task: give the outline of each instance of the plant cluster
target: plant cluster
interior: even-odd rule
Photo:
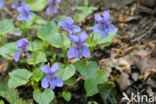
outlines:
[[[95,47],[100,46],[105,43],[109,43],[110,44],[117,31],[114,25],[109,23],[111,17],[109,12],[105,11],[102,15],[98,14],[95,14],[95,25],[87,28],[89,29],[82,30],[80,26],[75,25],[74,21],[77,23],[97,9],[86,6],[77,8],[82,11],[82,12],[73,16],[74,17],[59,16],[47,21],[42,18],[35,13],[42,10],[47,6],[46,12],[47,16],[58,13],[58,4],[61,3],[61,0],[17,0],[11,6],[13,10],[17,10],[18,14],[17,21],[19,22],[15,25],[11,20],[5,18],[4,14],[2,13],[3,19],[0,22],[0,42],[2,46],[0,48],[0,55],[10,63],[12,63],[15,70],[12,70],[9,74],[9,79],[0,83],[0,86],[3,85],[5,86],[0,87],[0,95],[6,99],[12,104],[27,104],[32,102],[30,101],[25,101],[19,98],[17,91],[15,88],[26,85],[28,86],[32,86],[33,90],[33,97],[34,101],[40,104],[48,104],[52,102],[56,102],[55,96],[57,92],[53,89],[60,87],[59,95],[63,97],[67,101],[71,101],[72,93],[66,89],[68,86],[72,86],[77,83],[77,76],[81,76],[84,81],[84,88],[86,92],[86,96],[92,96],[100,92],[101,86],[99,89],[98,85],[101,84],[107,87],[109,86],[104,84],[107,82],[107,78],[106,73],[104,69],[98,70],[98,66],[96,62],[91,60],[92,55]],[[0,0],[0,6],[1,12],[3,12],[3,8],[5,4],[6,0]],[[13,38],[11,42],[7,40],[8,36],[9,37]],[[30,33],[34,30],[37,32],[34,34]],[[14,94],[12,97],[7,94]],[[32,35],[37,35],[33,39]],[[72,63],[73,60],[76,59],[76,62]],[[105,97],[108,98],[109,95]],[[7,84],[4,82],[8,82]]]

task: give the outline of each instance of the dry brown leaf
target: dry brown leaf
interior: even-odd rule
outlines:
[[[1,60],[0,69],[0,73],[2,73],[6,71],[7,71],[9,63],[7,61],[3,60]]]
[[[119,17],[118,18],[118,22],[126,22],[126,17],[123,11],[121,11]]]
[[[129,75],[123,72],[122,72],[119,79],[118,78],[117,82],[119,86],[121,91],[122,90],[123,91],[124,90],[133,83],[129,80]]]

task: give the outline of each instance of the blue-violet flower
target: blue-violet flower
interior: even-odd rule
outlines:
[[[16,62],[20,60],[20,57],[21,55],[24,56],[26,55],[28,61],[30,59],[31,55],[31,54],[26,51],[26,50],[30,43],[29,42],[27,39],[21,39],[17,41],[16,44],[19,49],[19,51],[18,49],[14,55],[14,59]]]
[[[96,14],[95,16],[95,20],[99,23],[97,24],[94,26],[93,26],[92,30],[94,31],[92,32],[97,32],[104,37],[107,37],[108,33],[113,34],[111,33],[115,33],[115,26],[111,24],[109,24],[109,21],[111,17],[109,13],[110,12],[106,12],[106,10],[102,15],[101,17],[99,14]]]
[[[60,28],[70,33],[74,32],[78,32],[81,31],[80,27],[78,25],[74,25],[74,21],[71,17],[67,17],[66,21],[60,22],[57,24],[62,27]]]
[[[20,21],[25,20],[27,22],[28,22],[30,17],[31,18],[34,16],[32,12],[31,14],[31,10],[30,12],[31,8],[29,5],[25,5],[23,6],[17,8],[17,9],[20,14],[19,15],[17,19]]]
[[[50,69],[50,66],[49,65],[45,65],[40,68],[43,72],[43,73],[47,75],[48,76],[44,77],[41,83],[41,86],[44,88],[48,88],[50,85],[50,89],[52,89],[52,90],[57,86],[58,87],[62,87],[63,85],[63,81],[60,77],[56,76],[52,76],[59,70],[59,66],[56,62]]]
[[[60,3],[62,1],[60,0],[48,0],[47,2],[48,6],[46,10],[46,14],[57,14],[58,13],[57,6],[56,7],[57,3]]]
[[[16,3],[12,4],[12,8],[14,9],[18,9],[16,8],[26,5],[25,2],[25,0],[16,0]]]
[[[90,51],[88,47],[84,45],[85,42],[88,38],[88,36],[86,32],[83,32],[79,35],[81,36],[78,36],[74,34],[75,35],[69,34],[70,41],[71,40],[74,44],[75,45],[70,48],[69,49],[67,53],[68,58],[72,58],[77,57],[75,58],[80,58],[80,54],[81,55],[87,58],[90,57]]]

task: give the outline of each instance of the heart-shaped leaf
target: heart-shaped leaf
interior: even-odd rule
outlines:
[[[98,66],[96,62],[93,62],[91,61],[86,64],[82,61],[78,60],[80,61],[77,61],[75,65],[76,65],[76,67],[81,75],[87,79],[89,79],[93,77],[93,75],[94,77],[97,71],[98,67]]]
[[[42,92],[38,89],[36,89],[33,93],[33,97],[36,102],[40,104],[49,104],[54,98],[54,92],[48,88],[43,91],[45,92]]]
[[[13,59],[11,56],[12,55],[19,49],[16,47],[16,43],[15,42],[11,42],[4,45],[5,46],[0,47],[0,55],[5,58],[10,60]]]
[[[34,52],[29,60],[28,64],[33,65],[38,64],[44,62],[48,61],[47,60],[45,53],[41,51],[37,51],[35,52]]]
[[[98,90],[97,85],[100,84],[105,84],[103,83],[107,82],[107,76],[105,70],[99,70],[93,78],[85,80],[84,86],[87,94],[87,96],[92,96],[98,93]]]
[[[15,28],[13,22],[7,19],[3,19],[5,20],[1,20],[0,23],[0,34],[2,34],[13,33],[13,32]]]
[[[46,0],[26,0],[26,3],[30,5],[31,6],[31,10],[34,11],[39,11],[43,10],[46,6]]]
[[[67,80],[73,76],[75,74],[76,70],[74,66],[70,64],[64,68],[64,65],[63,64],[59,64],[60,69],[59,70],[56,74],[57,76],[61,77],[63,81]]]
[[[26,84],[29,80],[30,76],[31,78],[32,73],[26,69],[16,69],[16,70],[9,73],[10,78],[8,82],[8,84],[9,88],[13,88]]]
[[[53,21],[47,24],[47,25],[40,29],[38,36],[40,38],[43,40],[45,40],[50,43],[51,46],[58,48],[60,48],[64,46],[69,47],[71,43],[71,42],[67,36],[68,35],[62,34],[61,35],[58,31],[58,27]]]

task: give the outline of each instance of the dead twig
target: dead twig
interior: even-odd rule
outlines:
[[[141,39],[147,35],[151,33],[152,30],[156,27],[156,23],[154,23],[150,29],[139,37],[135,39],[131,40],[131,42],[135,42]]]

